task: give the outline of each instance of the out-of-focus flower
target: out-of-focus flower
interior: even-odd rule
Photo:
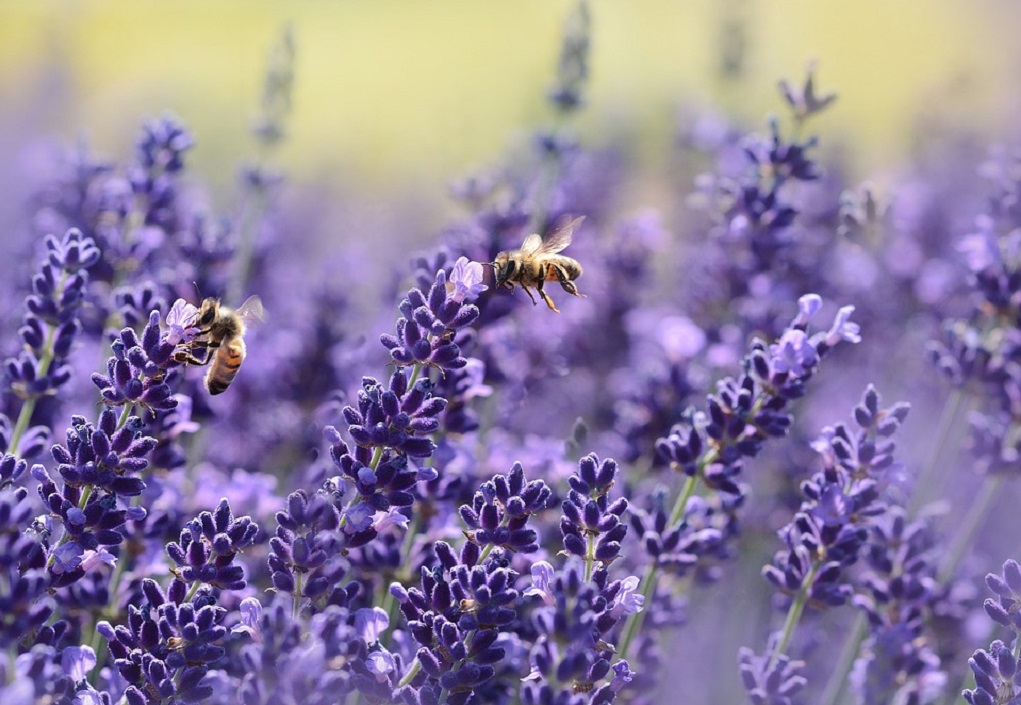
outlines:
[[[262,613],[262,605],[256,598],[248,597],[243,600],[239,606],[240,622],[231,629],[231,633],[236,634],[243,634],[249,637],[253,641],[258,643],[262,641],[262,635],[260,629]]]
[[[553,605],[555,601],[552,591],[551,583],[555,574],[552,565],[545,561],[538,561],[533,564],[531,569],[532,581],[532,586],[523,591],[523,596],[538,596],[548,605]]]
[[[636,576],[629,576],[621,581],[621,589],[611,604],[610,613],[616,617],[620,617],[624,615],[633,614],[641,611],[646,598],[638,592],[639,580]]]
[[[742,648],[739,654],[740,671],[744,687],[754,705],[792,705],[794,696],[807,685],[807,679],[801,674],[805,666],[805,661],[791,660],[787,655],[779,655],[775,657],[769,649],[762,655],[757,655],[750,649]]]
[[[780,81],[779,86],[780,91],[794,112],[795,117],[800,121],[824,110],[832,104],[837,98],[836,93],[829,93],[820,96],[816,95],[815,82],[815,66],[813,62],[808,66],[806,78],[801,88],[796,88],[786,80]]]
[[[61,666],[70,679],[75,683],[82,681],[96,665],[97,661],[95,651],[90,647],[68,646],[61,653]]]
[[[446,284],[448,294],[452,300],[461,303],[465,301],[472,301],[489,288],[483,283],[483,266],[479,263],[470,261],[465,257],[461,257],[455,263]]]
[[[360,609],[355,612],[355,628],[357,632],[365,642],[370,647],[379,641],[379,637],[389,626],[390,621],[388,616],[385,611],[378,607],[368,609]]]

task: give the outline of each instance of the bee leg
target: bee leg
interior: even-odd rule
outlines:
[[[583,298],[587,298],[587,296],[579,292],[574,282],[568,280],[561,283],[562,288],[567,292],[577,297]]]
[[[203,360],[191,353],[190,349],[183,350],[175,353],[173,357],[175,361],[182,363],[190,364],[198,366],[203,366],[209,363],[213,356],[216,348],[220,347],[220,343],[209,343],[204,348],[204,356]]]
[[[544,282],[544,279],[540,279],[537,285],[538,292],[551,310],[557,313],[560,313],[552,300],[549,296],[544,290],[543,286]]]
[[[567,292],[575,296],[583,298],[588,298],[579,292],[576,285],[572,280],[568,278],[566,271],[561,267],[555,265],[554,271],[562,288]]]
[[[522,288],[526,293],[533,304],[533,305],[537,305],[537,303],[531,292],[529,288],[522,283]],[[539,288],[541,294],[541,283]]]
[[[185,364],[190,364],[200,366],[207,364],[210,356],[207,350],[206,360],[200,359],[188,351],[180,351],[174,354],[173,359],[177,362]]]

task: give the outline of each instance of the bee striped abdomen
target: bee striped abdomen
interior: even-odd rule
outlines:
[[[246,351],[245,344],[242,338],[236,338],[219,347],[206,376],[207,389],[211,395],[221,394],[227,389],[237,374],[245,357]]]

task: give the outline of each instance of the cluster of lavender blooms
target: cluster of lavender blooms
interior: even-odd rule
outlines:
[[[1018,468],[1021,183],[1016,158],[996,153],[973,186],[962,187],[959,164],[947,175],[923,159],[888,200],[867,185],[842,183],[840,160],[819,161],[820,141],[806,130],[836,99],[818,90],[813,66],[802,84],[780,83],[785,114],[768,119],[764,135],[708,113],[679,125],[676,212],[631,212],[620,196],[634,175],[618,149],[589,150],[572,134],[572,120],[584,110],[590,67],[592,8],[583,0],[570,13],[548,100],[549,125],[535,127],[532,149],[453,188],[466,213],[407,266],[365,261],[339,277],[329,260],[295,245],[290,231],[331,233],[330,222],[288,210],[271,157],[285,145],[297,42],[288,30],[272,52],[253,135],[264,159],[243,167],[234,208],[213,214],[187,157],[202,141],[169,115],[146,123],[131,158],[119,165],[75,151],[40,188],[18,245],[37,265],[30,277],[0,283],[3,377],[0,393],[0,702],[111,705],[346,703],[586,705],[703,702],[860,704],[999,703],[1018,697],[1021,576],[1010,513],[994,511]],[[565,255],[583,265],[585,298],[565,300],[558,316],[494,285],[488,264],[567,214],[586,216]],[[234,306],[248,293],[266,301],[268,323],[245,334],[249,354],[225,393],[211,400],[191,351],[210,342],[195,307],[207,295]],[[363,310],[349,292],[369,280],[409,282],[371,295]],[[975,228],[940,231],[960,213],[982,212]],[[1002,573],[985,576],[995,598],[981,602],[981,576],[1002,562]],[[883,407],[873,383],[909,402]],[[853,404],[852,423],[835,422]]]

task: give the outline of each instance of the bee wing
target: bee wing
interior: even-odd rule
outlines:
[[[586,217],[584,216],[572,219],[570,215],[565,215],[558,219],[553,228],[542,241],[542,245],[537,252],[546,253],[558,253],[567,247],[572,241],[573,232],[579,227]]]
[[[523,254],[528,255],[538,252],[543,243],[542,237],[536,233],[532,233],[525,238],[520,249]]]
[[[259,296],[254,295],[247,298],[237,310],[236,308],[236,313],[242,318],[247,326],[256,326],[264,322],[266,314]]]

